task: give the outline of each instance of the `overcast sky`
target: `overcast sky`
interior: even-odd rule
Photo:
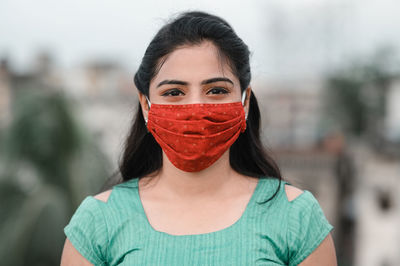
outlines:
[[[283,75],[307,75],[336,64],[356,54],[367,54],[378,47],[389,44],[400,49],[400,3],[396,0],[258,0],[250,1],[216,0],[199,1],[177,0],[173,1],[95,0],[0,0],[0,57],[8,57],[13,68],[22,71],[28,68],[36,53],[42,50],[50,51],[59,67],[67,68],[76,67],[89,60],[100,59],[118,61],[133,72],[139,63],[145,49],[152,37],[170,16],[179,11],[190,9],[200,9],[222,16],[231,24],[238,34],[249,46],[252,52],[252,64],[254,76],[262,78]]]

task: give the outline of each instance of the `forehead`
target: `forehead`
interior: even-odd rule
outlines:
[[[161,81],[165,79],[178,79],[190,82],[197,82],[208,78],[225,76],[233,79],[237,79],[233,74],[225,57],[221,55],[216,46],[210,42],[207,41],[197,45],[192,45],[182,46],[178,48],[171,53],[161,62],[161,66],[155,77],[153,79],[151,83],[156,83],[157,81]]]

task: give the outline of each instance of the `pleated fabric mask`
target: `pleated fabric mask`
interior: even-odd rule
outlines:
[[[243,109],[244,102],[245,90],[243,93],[242,102],[222,103],[171,104],[149,104],[150,108],[148,115],[147,128],[161,147],[172,164],[179,169],[188,172],[195,172],[200,171],[208,167],[218,160],[222,155],[236,140],[246,129],[246,120],[244,108]]]

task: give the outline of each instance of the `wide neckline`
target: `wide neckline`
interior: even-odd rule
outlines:
[[[263,178],[259,178],[256,186],[241,216],[232,224],[226,227],[219,230],[205,233],[197,234],[192,234],[176,235],[161,231],[156,230],[150,223],[146,213],[145,212],[140,196],[139,191],[139,186],[138,184],[139,178],[135,178],[134,184],[135,186],[135,193],[136,199],[140,207],[141,214],[143,215],[145,222],[144,224],[147,229],[152,232],[152,233],[171,238],[195,238],[210,237],[229,232],[236,229],[241,225],[248,215],[249,211],[255,203],[258,193],[260,189]]]

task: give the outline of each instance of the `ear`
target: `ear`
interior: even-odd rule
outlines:
[[[141,107],[143,116],[145,120],[146,122],[148,118],[148,112],[150,108],[149,106],[145,95],[139,91],[138,92],[138,97]]]
[[[247,89],[246,87],[246,97],[244,103],[244,107],[246,119],[247,119],[250,106],[250,99],[251,93],[251,89],[250,85]]]

